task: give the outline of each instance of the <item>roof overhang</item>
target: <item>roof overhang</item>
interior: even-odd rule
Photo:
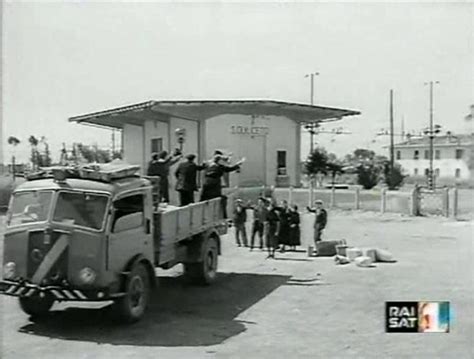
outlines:
[[[359,111],[335,108],[272,100],[193,100],[189,101],[150,101],[83,115],[71,117],[68,121],[110,128],[123,128],[124,124],[141,125],[146,120],[168,121],[170,117],[201,121],[223,114],[272,115],[284,116],[298,123],[321,122],[335,121],[347,116],[360,115]]]

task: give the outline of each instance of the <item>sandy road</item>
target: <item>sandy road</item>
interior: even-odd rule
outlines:
[[[341,267],[334,265],[332,258],[308,258],[303,251],[278,255],[276,260],[265,260],[265,253],[235,247],[231,234],[224,241],[224,254],[220,259],[220,277],[215,285],[207,288],[187,286],[180,278],[180,268],[158,273],[161,285],[154,293],[154,299],[145,320],[131,326],[119,326],[112,321],[108,309],[95,305],[83,305],[79,308],[62,304],[56,305],[50,319],[42,324],[32,323],[19,309],[15,299],[5,296],[0,297],[3,339],[0,353],[3,358],[293,358],[445,358],[474,358],[474,303],[473,264],[474,246],[472,222],[455,222],[439,218],[414,218],[366,213],[331,212],[326,238],[346,238],[350,245],[386,247],[397,256],[399,263],[380,265],[371,269],[358,268],[352,265]],[[451,300],[454,314],[451,334],[384,334],[384,302],[388,300]],[[304,231],[310,231],[311,218],[304,220]]]

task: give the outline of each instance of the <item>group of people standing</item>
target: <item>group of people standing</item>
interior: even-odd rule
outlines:
[[[243,201],[238,199],[235,204],[233,214],[236,241],[238,246],[249,247],[246,228],[247,216],[247,210],[253,210],[253,219],[250,242],[250,251],[256,247],[255,238],[257,235],[259,239],[258,247],[262,250],[267,249],[269,258],[274,258],[277,250],[284,252],[287,246],[294,251],[301,244],[300,221],[300,216],[296,205],[289,206],[287,200],[282,200],[279,206],[273,199],[260,197],[256,205],[248,203],[244,205]],[[198,171],[204,171],[204,178],[200,200],[203,201],[221,197],[221,202],[224,218],[227,218],[226,207],[228,198],[222,195],[222,177],[227,173],[240,170],[245,158],[231,165],[229,156],[225,156],[221,151],[216,150],[211,160],[205,162],[199,165],[195,163],[196,155],[192,154],[185,155],[185,160],[180,163],[175,172],[176,184],[175,190],[179,193],[180,206],[185,206],[194,202],[194,192],[198,191],[197,180]],[[169,203],[169,180],[170,168],[183,158],[181,151],[177,150],[170,156],[166,150],[153,155],[148,167],[147,176],[159,177],[159,195],[158,202],[164,202]],[[314,225],[314,238],[315,246],[321,239],[322,234],[327,222],[327,213],[321,200],[317,200],[314,208],[307,207],[308,211],[316,214]]]
[[[235,235],[237,246],[250,247],[251,252],[255,247],[255,238],[258,234],[259,243],[258,247],[262,250],[266,249],[268,252],[268,258],[275,258],[275,254],[277,250],[284,252],[287,246],[294,251],[301,243],[300,238],[300,219],[297,206],[294,205],[290,207],[285,199],[279,206],[274,200],[261,197],[256,205],[252,205],[249,203],[245,205],[241,199],[237,199],[235,205],[233,215],[233,221],[235,229]],[[247,210],[253,210],[253,219],[250,242],[249,246],[246,228],[247,216]]]
[[[194,202],[194,192],[198,191],[197,180],[197,175],[199,171],[204,171],[204,178],[200,200],[202,201],[220,197],[223,198],[224,217],[227,217],[225,211],[226,204],[225,199],[222,195],[222,177],[227,173],[239,170],[242,164],[245,160],[244,158],[231,165],[229,156],[225,156],[221,151],[216,150],[212,159],[199,165],[195,163],[196,154],[189,154],[185,156],[185,161],[181,162],[175,172],[176,182],[176,190],[179,194],[180,202],[180,206],[185,206]],[[170,167],[182,159],[183,155],[178,149],[172,155],[168,155],[168,151],[163,151],[158,154],[153,155],[148,167],[147,176],[159,176],[159,202],[169,203],[169,181]]]

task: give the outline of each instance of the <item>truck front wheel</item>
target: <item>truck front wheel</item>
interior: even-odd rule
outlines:
[[[51,297],[41,298],[20,297],[19,302],[21,309],[27,314],[35,318],[41,317],[47,314],[55,301]]]
[[[116,309],[121,320],[128,323],[136,322],[142,318],[148,305],[150,296],[150,282],[147,270],[143,264],[139,263],[132,268],[129,276],[126,281],[125,286],[125,295],[115,302]]]
[[[206,242],[203,252],[204,256],[202,261],[194,263],[184,263],[184,267],[185,275],[188,279],[195,283],[208,285],[214,282],[217,276],[218,260],[218,246],[217,242],[215,238],[211,237]]]

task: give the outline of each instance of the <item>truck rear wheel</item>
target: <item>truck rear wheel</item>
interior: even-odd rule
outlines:
[[[116,310],[119,317],[122,321],[129,323],[135,322],[141,319],[145,312],[149,302],[150,294],[150,281],[148,272],[144,265],[138,262],[132,269],[129,276],[126,281],[125,286],[125,296],[117,300],[115,303]]]
[[[194,283],[203,284],[207,285],[213,283],[217,277],[218,259],[218,245],[216,239],[211,236],[206,242],[204,252],[203,260],[199,262],[193,263],[184,263],[185,276]]]
[[[54,301],[51,297],[39,298],[20,297],[19,302],[21,309],[27,314],[35,318],[44,316],[48,313],[54,302]]]

